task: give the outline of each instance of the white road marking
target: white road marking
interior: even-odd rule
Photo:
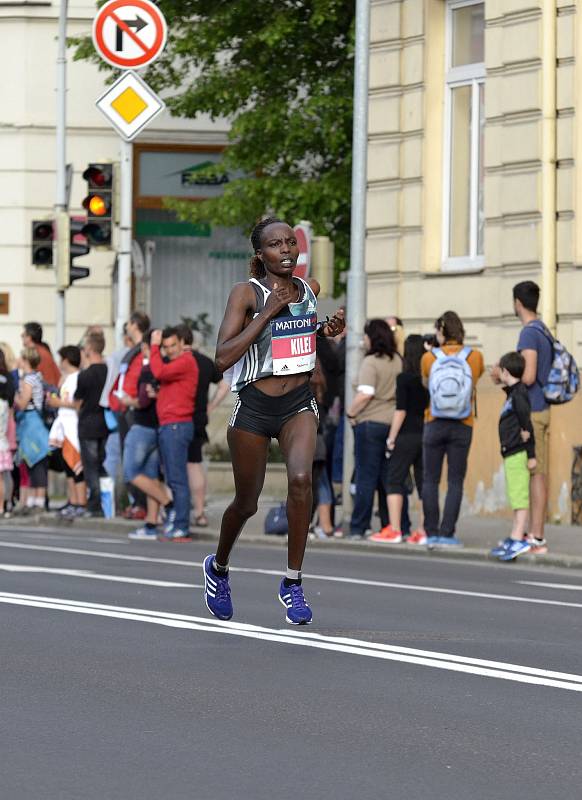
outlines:
[[[70,541],[75,538],[71,535],[66,535],[52,534],[37,532],[33,533],[27,532],[19,532],[18,536],[35,539],[40,539],[59,540]],[[121,539],[117,539],[100,537],[82,536],[83,542],[89,542],[119,545],[127,544],[127,542]],[[8,531],[13,535],[14,531]]]
[[[582,608],[582,603],[516,596],[512,595],[470,591],[410,584],[369,580],[337,576],[303,573],[303,577],[307,579],[372,587],[440,594],[532,604],[574,608]],[[202,568],[202,562],[157,558],[72,548],[52,547],[20,543],[0,542],[0,547],[23,549],[99,558],[142,562],[194,568]],[[281,570],[270,570],[254,568],[230,567],[233,573],[239,572],[281,577]]]
[[[532,581],[516,581],[516,583],[524,585],[535,586],[546,588],[562,589],[566,590],[575,591],[582,591],[582,585],[569,584],[555,583]]]
[[[144,609],[112,606],[74,601],[58,598],[8,593],[0,593],[0,603],[21,606],[76,613],[153,624],[173,628],[237,636],[281,644],[286,644],[404,663],[534,685],[545,686],[578,692],[582,692],[582,675],[572,674],[496,661],[469,658],[452,654],[394,646],[341,637],[331,637],[299,631],[290,632],[242,623],[226,622],[200,617],[166,613]]]
[[[150,579],[141,579],[130,577],[95,573],[87,570],[81,570],[61,569],[38,566],[0,564],[0,571],[16,573],[41,573],[83,578],[113,582],[151,586],[170,588],[203,588],[202,584],[195,584],[166,581]]]

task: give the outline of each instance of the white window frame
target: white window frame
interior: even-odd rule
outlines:
[[[446,11],[445,34],[445,95],[444,108],[443,205],[442,271],[470,271],[481,270],[485,265],[485,255],[477,253],[478,233],[479,166],[480,129],[479,124],[479,87],[485,84],[486,71],[484,61],[452,68],[453,35],[453,11],[459,8],[484,3],[484,0],[448,0]],[[470,246],[468,255],[454,257],[449,255],[451,211],[451,190],[452,168],[451,150],[452,130],[452,90],[458,87],[468,85],[472,86],[471,123],[470,229]]]

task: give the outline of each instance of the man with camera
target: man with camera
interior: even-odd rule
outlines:
[[[141,540],[156,539],[158,535],[157,523],[160,506],[165,507],[167,517],[173,515],[173,505],[170,493],[167,487],[160,479],[160,458],[158,444],[158,430],[157,397],[159,385],[151,370],[150,361],[150,345],[151,333],[145,332],[141,345],[142,366],[136,385],[136,397],[133,405],[133,423],[126,436],[123,459],[123,474],[125,483],[131,484],[146,495],[147,503],[147,513],[144,525],[129,534],[131,540]]]
[[[193,418],[199,375],[197,362],[184,347],[183,335],[177,327],[167,327],[163,331],[155,330],[151,333],[150,362],[151,370],[159,385],[157,397],[158,431],[158,442],[166,481],[172,492],[174,506],[167,515],[164,530],[165,538],[176,541],[187,540],[189,536],[190,492],[187,473],[188,449],[194,433]],[[161,345],[165,359],[162,358]]]

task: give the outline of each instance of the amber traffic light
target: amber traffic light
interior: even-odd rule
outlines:
[[[84,231],[90,246],[97,246],[110,247],[112,242],[114,182],[114,174],[113,165],[108,163],[90,163],[83,174],[83,179],[87,181],[88,193],[82,204],[87,212],[87,224]]]

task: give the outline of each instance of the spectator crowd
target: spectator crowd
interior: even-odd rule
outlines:
[[[202,458],[209,412],[219,404],[229,390],[212,360],[200,351],[201,337],[184,324],[151,331],[148,315],[135,311],[126,324],[124,346],[105,358],[105,334],[99,327],[89,327],[79,345],[67,345],[58,350],[59,367],[44,340],[42,326],[34,321],[26,324],[22,333],[22,346],[18,358],[8,343],[0,343],[0,511],[6,515],[26,515],[49,508],[47,495],[49,471],[65,473],[67,486],[67,502],[55,512],[65,520],[80,517],[99,518],[114,514],[114,480],[121,474],[127,489],[128,504],[122,515],[139,523],[129,535],[131,539],[187,540],[191,524],[205,527],[206,478]],[[217,386],[210,404],[208,400],[210,384]]]
[[[47,508],[48,470],[65,473],[68,501],[56,512],[61,518],[100,517],[112,513],[112,479],[122,476],[129,502],[122,514],[137,523],[129,538],[187,541],[191,526],[208,526],[205,508],[207,489],[203,457],[208,417],[230,390],[212,359],[200,352],[201,336],[183,324],[152,331],[147,314],[134,312],[126,324],[124,347],[106,357],[103,330],[90,326],[80,344],[61,347],[56,364],[38,323],[25,324],[18,358],[7,342],[0,345],[0,512],[23,515]],[[341,536],[384,543],[446,548],[462,546],[457,530],[474,427],[477,423],[476,387],[485,370],[482,352],[466,344],[465,326],[455,311],[445,311],[435,322],[434,333],[405,335],[402,321],[396,317],[368,320],[363,333],[364,354],[349,408],[344,407],[345,331],[334,339],[318,338],[317,362],[311,381],[320,416],[313,474],[313,534],[322,539]],[[503,355],[490,374],[506,395],[499,420],[499,444],[513,519],[512,529],[491,555],[508,562],[525,552],[547,553],[544,531],[548,497],[548,445],[551,404],[570,401],[579,384],[577,366],[538,316],[539,286],[526,280],[513,288],[514,310],[522,325],[515,351]],[[345,423],[354,426],[355,466],[352,481],[353,507],[348,529],[342,530],[335,517],[342,472]],[[411,525],[408,499],[415,489],[421,501],[419,519]],[[441,509],[440,488],[445,460],[447,489]],[[381,530],[372,531],[376,503]],[[210,385],[217,386],[209,403]]]

